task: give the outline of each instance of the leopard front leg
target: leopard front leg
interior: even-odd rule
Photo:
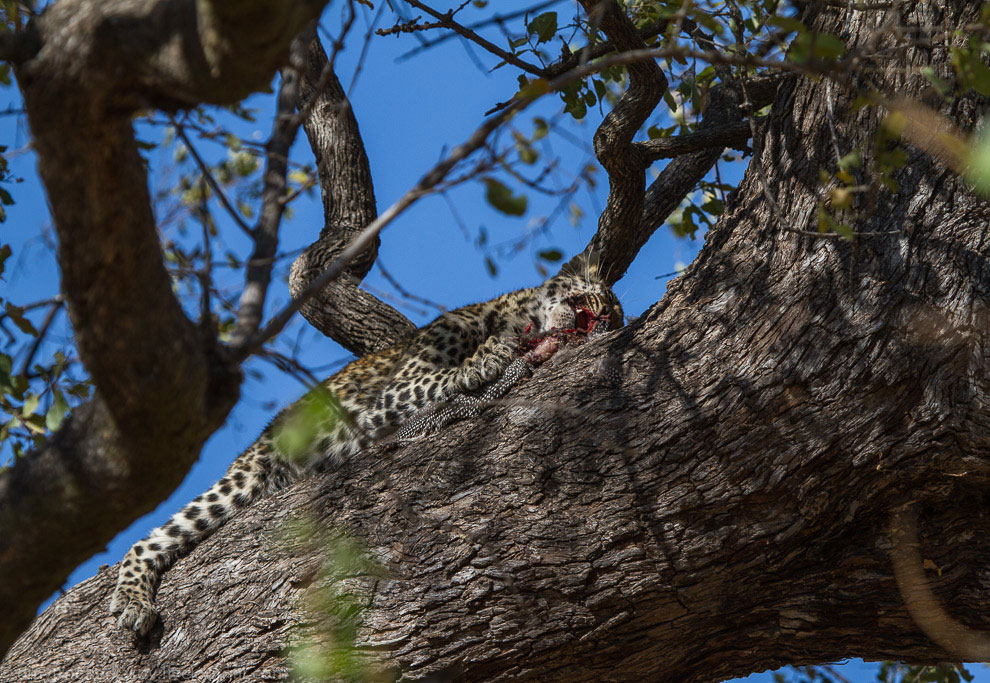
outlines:
[[[118,615],[118,627],[132,630],[139,635],[145,635],[152,627],[157,619],[158,615],[154,607],[154,593],[160,578],[159,561],[160,551],[148,548],[148,541],[136,543],[128,552],[122,561],[119,571],[117,584],[110,603],[110,613]]]
[[[491,336],[472,355],[460,365],[454,379],[456,385],[461,389],[473,391],[500,378],[512,362],[518,358],[518,354],[514,346],[500,337]]]
[[[383,442],[387,448],[401,447],[421,438],[438,432],[450,423],[458,420],[477,417],[484,407],[504,397],[520,380],[531,374],[533,365],[526,358],[515,358],[496,381],[487,385],[480,391],[472,394],[456,393],[441,402],[429,405],[419,411],[400,428]]]

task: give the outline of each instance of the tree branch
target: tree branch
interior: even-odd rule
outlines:
[[[310,112],[304,119],[303,124],[317,163],[324,208],[324,225],[317,240],[296,259],[290,272],[290,292],[296,298],[323,272],[328,269],[360,231],[378,216],[370,167],[358,126],[349,102],[318,38],[314,33],[309,49],[307,67],[302,80],[303,100]],[[358,355],[385,348],[416,328],[400,312],[358,286],[375,261],[380,240],[376,235],[347,267],[343,277],[331,283],[301,307],[301,313],[314,327]]]
[[[273,130],[266,147],[266,162],[263,179],[262,203],[257,224],[251,232],[254,247],[247,264],[245,285],[240,298],[236,322],[230,338],[230,351],[236,358],[259,328],[263,319],[264,307],[278,245],[278,232],[285,206],[289,152],[297,134],[300,123],[294,116],[299,97],[301,73],[303,69],[308,42],[304,34],[293,41],[291,65],[282,70],[282,78],[277,97],[277,104]]]
[[[629,86],[597,129],[594,138],[596,156],[609,175],[609,192],[605,209],[599,219],[597,235],[606,235],[623,230],[625,226],[638,223],[642,215],[645,186],[646,159],[632,143],[634,136],[653,111],[667,90],[667,81],[662,71],[653,59],[645,59],[628,64]],[[596,21],[617,50],[624,52],[645,49],[645,45],[632,23],[614,0],[582,0],[582,4],[591,19]],[[622,275],[614,273],[616,256],[607,239],[601,239],[603,274],[610,284]],[[630,262],[636,251],[628,256]]]
[[[157,598],[165,624],[146,642],[117,631],[105,609],[116,571],[107,571],[71,591],[42,616],[0,667],[4,680],[68,679],[82,669],[95,682],[286,676],[285,644],[341,632],[333,609],[319,617],[295,615],[301,591],[341,586],[354,596],[355,658],[408,679],[455,677],[465,680],[638,680],[715,681],[789,663],[811,663],[851,657],[937,662],[953,656],[926,638],[911,617],[894,580],[887,519],[907,499],[919,504],[922,556],[944,571],[926,578],[947,613],[970,630],[989,628],[990,518],[973,505],[990,497],[990,403],[987,239],[990,235],[990,205],[938,161],[914,150],[896,177],[901,191],[859,211],[865,227],[902,226],[903,234],[856,245],[794,239],[775,228],[752,172],[742,181],[732,206],[710,233],[689,277],[674,280],[663,299],[627,329],[560,351],[502,405],[387,457],[372,447],[323,477],[314,477],[244,512],[166,574]],[[818,201],[818,171],[835,160],[819,81],[788,82],[764,134],[768,173],[786,212],[812,216]],[[320,562],[333,563],[334,549],[313,552],[266,540],[297,512],[355,536],[386,571],[318,579]],[[872,141],[881,116],[864,110],[837,125],[837,134],[849,149]],[[942,107],[952,121],[973,122],[987,114],[987,99],[967,93]],[[890,68],[890,85],[911,97],[929,86],[913,70]],[[836,11],[814,28],[861,35],[871,27]],[[959,0],[946,9],[946,21],[958,26],[980,10]],[[919,51],[916,68],[948,56]]]
[[[527,72],[543,78],[547,77],[545,70],[524,60],[492,43],[470,29],[453,20],[454,10],[446,12],[440,12],[417,0],[407,0],[408,5],[421,10],[438,20],[439,26],[452,30],[459,35],[500,58],[507,63]]]
[[[58,238],[62,287],[80,355],[97,389],[97,399],[77,409],[51,441],[0,474],[0,600],[10,614],[0,630],[0,652],[5,650],[42,601],[61,585],[70,571],[135,519],[169,495],[187,473],[204,441],[223,421],[238,397],[239,369],[221,356],[214,339],[204,339],[176,301],[164,263],[149,196],[145,165],[137,148],[131,118],[134,111],[150,102],[230,102],[267,83],[286,54],[291,37],[319,13],[322,2],[300,2],[285,7],[264,2],[60,0],[30,22],[42,49],[16,67]]]
[[[731,123],[717,129],[701,130],[678,136],[652,139],[647,141],[633,143],[634,148],[640,151],[643,157],[650,162],[666,158],[670,158],[694,152],[716,148],[720,151],[726,148],[739,149],[745,147],[745,143],[752,137],[749,121],[740,121]],[[761,120],[757,125],[763,125]]]

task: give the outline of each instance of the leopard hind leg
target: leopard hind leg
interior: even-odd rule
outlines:
[[[243,507],[267,491],[279,488],[296,477],[295,471],[275,455],[264,436],[235,460],[222,478],[207,491],[185,506],[165,524],[153,530],[147,538],[135,544],[120,563],[117,584],[111,600],[110,612],[118,615],[118,625],[144,636],[158,619],[153,600],[162,574],[180,557],[188,553]]]

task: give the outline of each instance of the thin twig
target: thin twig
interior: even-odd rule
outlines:
[[[497,46],[470,29],[453,20],[455,9],[442,13],[423,3],[418,0],[405,0],[409,5],[423,11],[438,20],[440,26],[452,30],[464,38],[475,43],[489,52],[499,57],[509,64],[542,78],[547,77],[544,69],[527,62]]]
[[[34,358],[49,330],[57,314],[61,310],[63,303],[63,299],[59,296],[52,300],[52,303],[33,342],[23,363],[20,374],[26,375]]]
[[[212,250],[210,234],[210,226],[211,218],[209,214],[206,198],[205,187],[201,187],[201,201],[199,209],[199,217],[202,229],[204,266],[196,273],[200,286],[201,293],[200,302],[200,324],[203,329],[213,331],[213,321],[211,300],[212,280]],[[205,180],[201,179],[201,183],[205,185]],[[210,333],[207,337],[213,337]]]
[[[221,187],[185,132],[182,124],[178,122],[170,112],[165,112],[180,138],[186,146],[196,162],[203,176],[237,226],[247,235],[252,236],[252,229],[248,226],[239,213],[232,205]]]
[[[480,29],[492,24],[500,24],[514,19],[527,14],[536,12],[556,4],[560,4],[564,0],[549,0],[530,7],[507,14],[501,15],[495,15],[485,20],[471,24],[466,26],[467,29],[474,30]],[[443,35],[431,40],[425,41],[418,47],[411,50],[399,56],[398,61],[403,61],[412,57],[421,52],[433,47],[454,37],[457,34],[451,33]]]
[[[409,300],[418,302],[437,309],[442,312],[448,311],[447,307],[430,300],[414,294],[406,290],[383,265],[380,258],[375,263],[388,283],[398,291],[401,296]]]

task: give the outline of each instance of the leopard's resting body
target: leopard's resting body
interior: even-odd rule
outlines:
[[[588,334],[622,326],[622,308],[611,290],[599,279],[596,269],[584,262],[581,267],[568,267],[539,286],[508,293],[486,302],[470,305],[445,313],[393,346],[356,360],[322,383],[322,387],[280,413],[251,446],[235,459],[223,478],[129,550],[121,564],[110,608],[120,626],[145,635],[155,623],[154,594],[162,573],[243,507],[264,493],[278,489],[310,469],[330,470],[362,447],[387,437],[408,421],[413,425],[412,432],[446,423],[431,421],[430,408],[449,404],[447,422],[460,405],[477,405],[479,395],[486,400],[505,392],[498,380],[507,387],[518,379],[520,363],[540,363],[556,349],[554,335],[564,331]],[[335,405],[334,417],[316,426],[300,448],[286,449],[278,437],[323,396]],[[409,421],[416,413],[426,416]]]

